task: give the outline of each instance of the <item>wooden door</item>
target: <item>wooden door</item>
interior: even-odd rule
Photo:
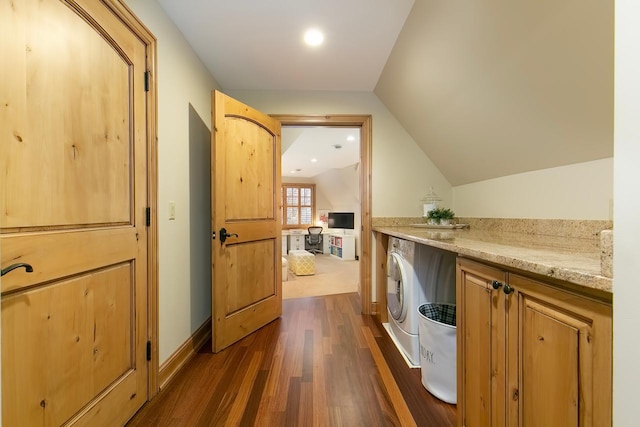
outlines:
[[[504,297],[502,292],[493,288],[492,284],[494,280],[504,284],[506,276],[504,272],[466,259],[458,259],[457,276],[456,303],[459,308],[457,312],[457,344],[458,348],[457,387],[458,425],[468,427],[494,427],[505,426],[505,407],[504,400],[506,351],[504,347],[505,329],[505,318]]]
[[[282,312],[281,275],[281,214],[280,210],[281,174],[280,168],[281,148],[280,122],[215,90],[212,96],[213,107],[212,160],[212,229],[216,234],[212,241],[213,274],[212,295],[213,351],[217,352],[280,316]],[[223,229],[232,236],[226,237],[221,234]]]
[[[509,276],[509,283],[516,290],[511,296],[509,323],[510,335],[520,337],[516,340],[509,340],[509,386],[507,394],[509,405],[509,425],[530,427],[555,425],[562,426],[602,426],[611,425],[611,317],[612,313],[610,305],[558,290],[524,277],[513,274]]]
[[[146,174],[145,45],[103,2],[80,0],[72,2],[15,0],[0,2],[0,26],[4,35],[0,41],[0,82],[0,173],[2,177],[0,216],[1,264],[3,270],[16,263],[29,263],[34,272],[18,268],[2,276],[2,423],[6,426],[57,426],[67,424],[101,426],[123,425],[147,399],[148,371],[146,357],[147,287]]]

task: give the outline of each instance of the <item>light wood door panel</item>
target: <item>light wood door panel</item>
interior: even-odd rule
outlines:
[[[225,157],[228,161],[225,180],[226,188],[225,193],[231,196],[225,205],[225,217],[227,221],[266,219],[275,220],[274,196],[275,174],[274,152],[275,146],[274,136],[268,129],[248,123],[246,118],[229,116],[226,120],[225,127]]]
[[[556,316],[545,315],[544,307],[525,298],[522,329],[521,356],[524,380],[520,388],[523,398],[523,416],[526,426],[546,426],[554,424],[565,426],[579,426],[579,403],[578,382],[579,365],[578,350],[580,329],[585,330],[589,326],[583,323],[579,325],[567,318],[568,322],[563,321]]]
[[[135,368],[132,338],[135,334],[135,324],[132,318],[131,296],[133,292],[131,285],[132,265],[125,264],[70,279],[57,281],[46,286],[10,295],[2,298],[2,329],[12,333],[4,334],[2,342],[3,363],[15,369],[3,370],[3,390],[11,392],[4,394],[6,418],[35,420],[45,415],[45,425],[61,425],[116,380],[124,377]]]
[[[215,90],[212,95],[214,131],[212,135],[212,229],[217,235],[212,241],[212,303],[213,351],[217,352],[280,316],[282,312],[281,275],[281,254],[280,173],[281,146],[279,122]],[[222,228],[234,235],[223,241],[221,234]]]
[[[519,340],[510,340],[508,344],[510,372],[508,394],[510,424],[529,427],[553,425],[592,427],[611,425],[611,378],[612,312],[611,305],[556,289],[545,284],[516,274],[509,274],[509,282],[516,291],[511,295],[509,335],[519,335]]]
[[[5,201],[7,209],[1,212],[3,227],[72,226],[111,223],[132,223],[130,204],[133,168],[131,164],[129,137],[133,117],[129,115],[131,96],[131,64],[135,51],[121,52],[105,41],[103,35],[62,2],[49,0],[41,2],[12,2],[17,8],[7,14],[20,17],[9,21],[13,24],[11,35],[19,39],[8,44],[9,58],[19,58],[17,66],[3,67],[8,94],[5,110],[9,125],[3,128],[3,157],[11,160],[5,163],[6,177]]]
[[[223,267],[228,271],[228,281],[227,290],[228,294],[226,311],[230,315],[248,307],[256,302],[270,297],[274,297],[277,291],[275,280],[273,261],[276,251],[271,240],[262,240],[240,244],[231,244],[227,245],[227,251]]]
[[[506,351],[504,345],[504,334],[506,330],[505,301],[502,292],[492,287],[493,280],[504,282],[506,275],[499,270],[465,259],[457,259],[457,284],[456,295],[458,332],[457,336],[458,354],[457,387],[458,425],[468,427],[496,427],[505,425],[505,412],[504,393],[506,380],[505,375]]]
[[[491,426],[491,380],[492,374],[491,363],[491,293],[485,282],[467,274],[464,283],[464,289],[462,293],[462,299],[460,307],[464,307],[464,312],[460,315],[464,318],[462,332],[465,338],[464,345],[462,351],[464,355],[464,371],[473,373],[473,375],[464,375],[465,382],[463,388],[465,407],[464,418],[467,426]]]
[[[0,67],[0,172],[3,176],[0,203],[1,268],[20,262],[32,264],[34,272],[16,269],[2,278],[2,421],[4,425],[122,425],[147,399],[148,371],[146,357],[147,325],[147,239],[146,219],[147,189],[147,122],[145,77],[147,46],[104,2],[47,0],[37,1],[18,0],[0,3],[0,25],[12,35],[0,41],[0,56],[11,59],[11,67]]]

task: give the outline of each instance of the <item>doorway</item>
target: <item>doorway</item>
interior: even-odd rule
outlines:
[[[282,153],[281,170],[283,190],[283,221],[282,252],[285,259],[287,250],[303,249],[314,251],[315,256],[306,258],[313,261],[313,274],[297,274],[296,263],[291,262],[283,273],[283,299],[359,292],[360,211],[361,211],[359,170],[360,160],[360,128],[323,126],[282,126]],[[311,226],[321,229],[320,243],[310,243],[306,229]],[[330,244],[337,239],[345,243],[340,248]],[[334,221],[334,217],[349,219],[344,222]],[[306,206],[297,206],[299,200]]]
[[[371,297],[372,293],[371,282],[371,115],[332,115],[320,116],[298,115],[272,115],[272,117],[280,121],[283,127],[292,126],[300,127],[311,126],[342,128],[352,128],[359,132],[360,146],[360,161],[358,167],[360,212],[359,217],[359,266],[358,270],[359,276],[361,305],[363,314],[370,314],[372,306]]]

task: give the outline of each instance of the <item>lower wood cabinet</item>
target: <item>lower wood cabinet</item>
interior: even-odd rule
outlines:
[[[609,301],[603,301],[520,275],[464,258],[458,258],[457,279],[458,425],[467,427],[542,426],[611,426],[612,372],[612,307]]]

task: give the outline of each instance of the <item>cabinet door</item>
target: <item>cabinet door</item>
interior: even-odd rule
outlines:
[[[457,288],[456,292],[457,316],[457,383],[458,425],[469,427],[500,427],[505,425],[506,410],[504,397],[505,389],[505,368],[506,354],[503,340],[506,328],[505,319],[506,312],[504,308],[505,296],[502,291],[493,289],[493,280],[504,283],[506,275],[503,271],[464,259],[457,259]]]
[[[530,427],[563,426],[611,426],[611,351],[612,339],[611,318],[612,314],[610,305],[562,291],[512,273],[509,277],[509,283],[515,290],[509,298],[509,338],[508,385],[509,425]]]

